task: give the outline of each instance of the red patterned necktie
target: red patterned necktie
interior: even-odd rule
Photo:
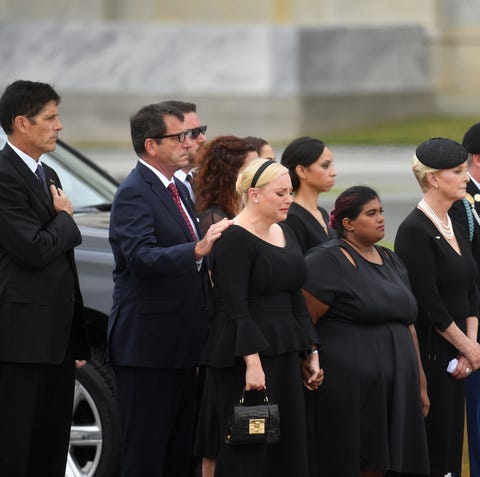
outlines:
[[[193,226],[188,217],[182,205],[179,193],[177,188],[174,183],[170,183],[167,188],[173,199],[176,205],[185,221],[194,240],[199,240]]]

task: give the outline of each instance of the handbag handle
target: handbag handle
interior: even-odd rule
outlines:
[[[243,387],[241,397],[240,395],[239,404],[243,405],[245,401],[245,393],[247,392],[245,387]],[[263,390],[264,396],[264,397],[263,401],[267,404],[270,402],[266,393],[266,389]]]

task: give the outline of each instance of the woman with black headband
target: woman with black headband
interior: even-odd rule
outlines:
[[[212,280],[214,284],[215,313],[202,363],[208,366],[198,436],[207,441],[202,444],[204,450],[210,445],[217,458],[215,477],[308,477],[304,402],[300,362],[300,356],[307,361],[309,372],[304,377],[303,386],[312,390],[317,389],[323,378],[323,372],[319,369],[316,334],[301,294],[301,287],[306,277],[306,267],[302,252],[291,228],[277,223],[285,219],[292,200],[291,181],[287,169],[278,163],[262,159],[256,159],[250,163],[238,177],[237,188],[245,207],[234,219],[234,223],[218,241],[211,255]],[[277,403],[280,411],[280,443],[233,446],[225,443],[225,429],[228,415],[233,403],[238,401],[243,387],[247,390],[248,402],[261,402],[266,391],[269,399]]]
[[[286,222],[295,232],[304,252],[313,247],[336,237],[335,233],[329,225],[329,216],[326,210],[317,205],[319,194],[330,191],[335,183],[336,171],[334,165],[332,153],[321,140],[309,137],[299,137],[292,141],[285,149],[281,158],[281,163],[289,169],[294,193],[294,202],[290,208]]]

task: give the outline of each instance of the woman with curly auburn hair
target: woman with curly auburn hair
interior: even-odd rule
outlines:
[[[198,153],[197,158],[199,165],[194,181],[194,187],[196,199],[196,211],[200,221],[200,228],[204,234],[210,225],[219,221],[225,217],[232,218],[241,211],[241,198],[235,190],[235,185],[239,172],[253,159],[258,157],[255,147],[246,140],[235,136],[219,136],[205,143]]]

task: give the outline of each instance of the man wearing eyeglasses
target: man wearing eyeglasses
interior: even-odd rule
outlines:
[[[107,354],[113,366],[119,415],[123,436],[122,477],[177,477],[188,476],[190,471],[193,439],[196,370],[207,332],[207,318],[210,288],[204,257],[209,254],[214,243],[232,222],[227,220],[213,225],[202,239],[186,188],[174,176],[175,171],[188,165],[193,133],[185,125],[183,113],[171,105],[158,103],[142,107],[130,120],[133,146],[139,160],[135,168],[120,186],[113,202],[110,226],[110,241],[115,259],[113,305],[108,328]]]
[[[192,182],[193,176],[192,171],[195,165],[196,156],[200,146],[206,141],[206,134],[207,126],[202,124],[196,112],[196,107],[195,103],[173,100],[169,100],[162,103],[178,108],[184,115],[184,127],[192,133],[192,145],[189,152],[189,162],[187,166],[175,172],[175,176],[187,187],[192,201],[195,201],[194,191],[192,187]]]

